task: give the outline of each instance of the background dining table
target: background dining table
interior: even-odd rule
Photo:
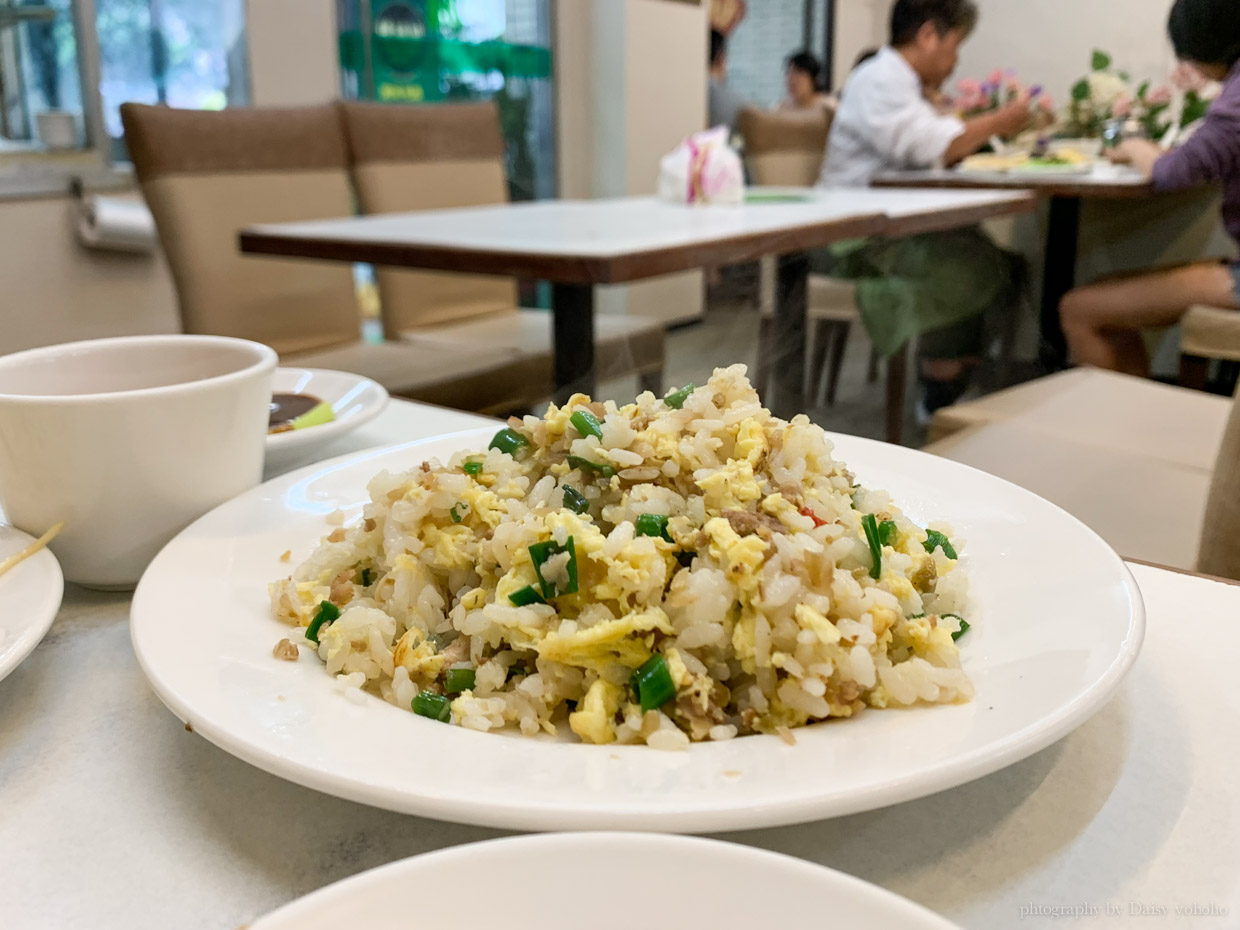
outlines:
[[[969,929],[1021,926],[1240,927],[1240,796],[1234,775],[1240,764],[1240,706],[1233,663],[1240,650],[1240,586],[1140,565],[1131,565],[1148,609],[1148,631],[1142,655],[1115,697],[1093,718],[1053,746],[990,776],[923,799],[835,820],[723,836],[842,870],[916,901]],[[44,642],[0,686],[0,922],[5,929],[234,930],[274,907],[357,872],[418,853],[502,835],[502,831],[442,823],[365,807],[291,784],[236,759],[185,728],[148,687],[131,648],[128,626],[130,595],[68,587],[63,607]],[[494,420],[395,400],[381,418],[319,451],[319,458],[485,426]],[[417,897],[434,889],[410,889],[406,900],[391,902],[416,914]],[[547,895],[572,876],[548,875]]]
[[[554,200],[256,226],[240,231],[239,244],[245,253],[509,276],[553,283],[554,377],[559,401],[575,392],[594,393],[594,286],[623,284],[703,267],[717,267],[774,255],[790,258],[781,263],[775,313],[771,410],[786,418],[803,409],[809,262],[804,253],[847,239],[874,236],[902,236],[972,225],[989,218],[1032,211],[1034,198],[1022,191],[885,191],[858,189],[753,188],[748,201],[740,205],[687,206],[644,197],[585,200]]]
[[[1032,171],[1011,173],[936,169],[886,172],[875,177],[872,184],[879,188],[952,190],[1027,190],[1048,201],[1048,209],[1040,316],[1041,341],[1038,357],[1047,371],[1058,371],[1067,365],[1067,348],[1059,317],[1059,306],[1063,297],[1076,285],[1081,223],[1081,208],[1083,200],[1126,200],[1159,196],[1148,177],[1130,168],[1100,164],[1087,174],[1040,173]]]

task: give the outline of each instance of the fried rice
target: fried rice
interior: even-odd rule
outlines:
[[[844,465],[834,459],[827,435],[802,415],[787,423],[764,410],[741,365],[717,370],[707,384],[658,398],[647,392],[626,407],[577,395],[544,416],[511,420],[490,446],[373,479],[361,521],[334,529],[289,578],[270,585],[272,613],[293,627],[288,640],[311,650],[354,700],[369,693],[407,710],[482,732],[514,726],[527,735],[568,731],[587,743],[642,743],[665,750],[757,732],[790,737],[795,727],[881,708],[966,701],[973,695],[955,640],[965,629],[966,580],[957,560],[962,544],[943,524],[924,528],[906,518],[885,492],[860,487]]]

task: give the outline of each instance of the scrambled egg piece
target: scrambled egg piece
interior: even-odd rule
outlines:
[[[415,627],[410,629],[398,640],[393,653],[393,661],[395,666],[402,666],[408,670],[411,680],[420,685],[424,686],[434,681],[443,670],[446,660],[443,656],[437,654],[434,644],[427,640],[422,630]]]
[[[569,715],[569,725],[573,732],[585,742],[596,744],[606,744],[615,740],[615,716],[620,707],[625,695],[625,689],[600,678],[593,683],[580,703],[577,710]]]
[[[726,565],[727,576],[740,590],[754,596],[760,587],[758,574],[765,560],[768,544],[758,535],[740,536],[725,518],[714,518],[707,522],[704,529],[710,539],[709,554]]]
[[[762,495],[761,488],[755,476],[752,463],[743,459],[729,461],[719,468],[712,474],[696,481],[705,496],[708,509],[721,510],[744,510],[746,504],[760,499]]]
[[[805,604],[798,604],[794,610],[795,618],[802,628],[813,632],[823,645],[835,645],[841,640],[841,634],[833,623],[819,611]]]
[[[563,637],[557,632],[550,633],[536,646],[540,657],[567,665],[600,670],[615,663],[636,669],[651,656],[652,637],[647,635],[657,631],[670,636],[674,630],[666,614],[661,608],[653,607],[644,611],[632,613],[616,620],[602,622]]]
[[[768,448],[764,430],[761,424],[751,420],[747,420],[742,423],[737,435],[736,456],[749,462],[751,466],[756,466]]]

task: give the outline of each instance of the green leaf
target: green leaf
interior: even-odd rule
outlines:
[[[868,543],[873,563],[869,573],[872,578],[876,580],[881,577],[882,544],[876,518],[873,514],[866,514],[862,516],[861,521],[865,537]]]
[[[1086,102],[1090,97],[1090,86],[1087,79],[1082,79],[1072,86],[1071,93],[1072,99],[1077,102]]]
[[[1093,71],[1104,71],[1110,68],[1113,62],[1112,56],[1101,50],[1094,50],[1091,60],[1091,66]]]
[[[1151,80],[1147,80],[1139,86],[1137,93],[1137,98],[1140,100],[1144,100],[1148,93],[1151,85]]]
[[[946,535],[936,530],[927,530],[927,538],[924,544],[925,551],[932,554],[937,548],[941,548],[946,556],[950,559],[955,560],[958,558],[957,552]]]

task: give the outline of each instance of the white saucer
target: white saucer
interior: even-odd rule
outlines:
[[[319,426],[267,435],[266,468],[270,471],[288,469],[311,458],[315,449],[362,426],[382,413],[390,400],[387,391],[375,381],[347,372],[319,369],[277,368],[273,382],[273,393],[309,394],[331,404],[335,413],[334,421]]]
[[[0,576],[0,681],[12,672],[34,649],[43,638],[54,620],[61,604],[63,593],[63,576],[58,562],[50,550],[44,548]],[[0,525],[0,561],[16,554],[35,541],[32,537],[9,526]]]

